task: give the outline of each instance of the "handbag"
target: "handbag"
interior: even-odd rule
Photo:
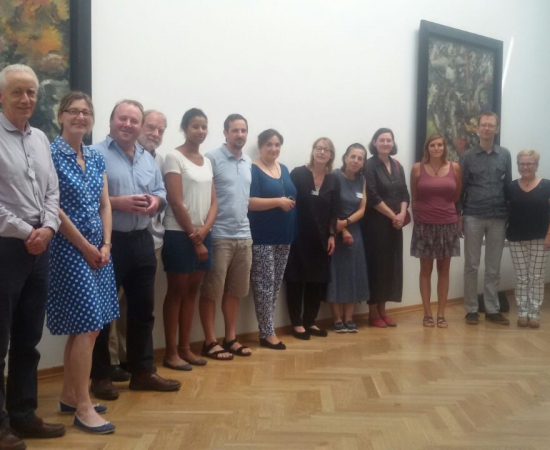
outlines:
[[[406,214],[404,221],[403,226],[404,227],[410,223],[412,219],[409,211],[407,207]],[[401,172],[399,165],[395,159],[392,159],[394,164],[395,169],[398,174]]]

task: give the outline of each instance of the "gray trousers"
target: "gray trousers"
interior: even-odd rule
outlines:
[[[483,239],[485,238],[485,258],[484,299],[486,313],[490,314],[499,313],[498,290],[500,279],[500,268],[506,232],[506,219],[484,219],[471,216],[464,216],[463,220],[464,230],[464,252],[465,256],[464,273],[464,300],[467,313],[476,313],[478,309],[478,294],[477,285]]]

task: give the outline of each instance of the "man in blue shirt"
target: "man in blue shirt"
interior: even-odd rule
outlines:
[[[251,181],[251,159],[241,151],[247,140],[248,126],[246,119],[238,114],[232,114],[224,121],[224,133],[227,143],[206,155],[212,163],[213,176],[218,202],[218,214],[212,229],[213,253],[213,269],[206,272],[202,284],[199,311],[205,335],[205,342],[201,355],[220,360],[233,360],[233,354],[241,356],[250,356],[251,352],[249,348],[240,344],[236,339],[236,325],[238,313],[239,298],[248,295],[252,252],[252,242],[248,216],[248,205]],[[225,338],[221,347],[217,342],[214,329],[216,301],[221,299],[225,325]]]
[[[136,390],[171,391],[180,389],[181,385],[177,380],[165,380],[156,373],[153,364],[154,284],[157,264],[153,239],[147,228],[150,220],[166,207],[166,193],[160,172],[153,157],[136,142],[143,124],[144,112],[141,104],[133,100],[125,100],[118,103],[113,110],[110,119],[110,133],[105,140],[93,145],[105,158],[109,194],[113,213],[112,255],[117,287],[123,287],[127,297],[127,355],[128,371],[132,374],[129,389]],[[91,391],[96,397],[109,400],[118,398],[118,392],[110,380],[110,358],[108,346],[109,328],[108,323],[101,332],[96,341],[93,358]]]

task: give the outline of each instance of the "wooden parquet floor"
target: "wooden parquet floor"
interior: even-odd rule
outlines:
[[[109,403],[107,418],[117,425],[116,434],[107,436],[92,436],[71,427],[72,418],[55,414],[56,403],[61,381],[59,377],[39,381],[39,414],[47,420],[64,422],[68,427],[67,436],[54,440],[27,440],[30,449],[144,450],[149,449],[275,449],[298,450],[437,449],[550,450],[550,305],[544,306],[540,330],[517,328],[515,311],[508,315],[512,323],[509,327],[484,322],[483,316],[478,326],[468,326],[463,322],[464,311],[462,303],[448,307],[449,329],[422,328],[422,311],[394,315],[399,325],[394,329],[372,329],[360,323],[360,332],[301,341],[289,336],[282,336],[288,348],[285,352],[260,348],[253,342],[249,343],[255,352],[251,358],[237,358],[232,362],[209,361],[207,366],[182,374],[159,367],[159,374],[182,380],[182,390],[176,393],[146,393],[129,391],[123,382],[119,400]]]

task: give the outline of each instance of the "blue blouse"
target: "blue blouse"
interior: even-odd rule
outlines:
[[[290,245],[295,238],[297,229],[296,218],[296,207],[286,213],[283,209],[277,207],[272,209],[261,211],[249,211],[248,214],[253,242],[254,245]],[[297,191],[290,177],[287,167],[280,163],[281,177],[278,179],[271,177],[262,171],[257,165],[252,164],[252,179],[250,191],[250,197],[265,198],[275,198],[284,197],[296,199]]]

